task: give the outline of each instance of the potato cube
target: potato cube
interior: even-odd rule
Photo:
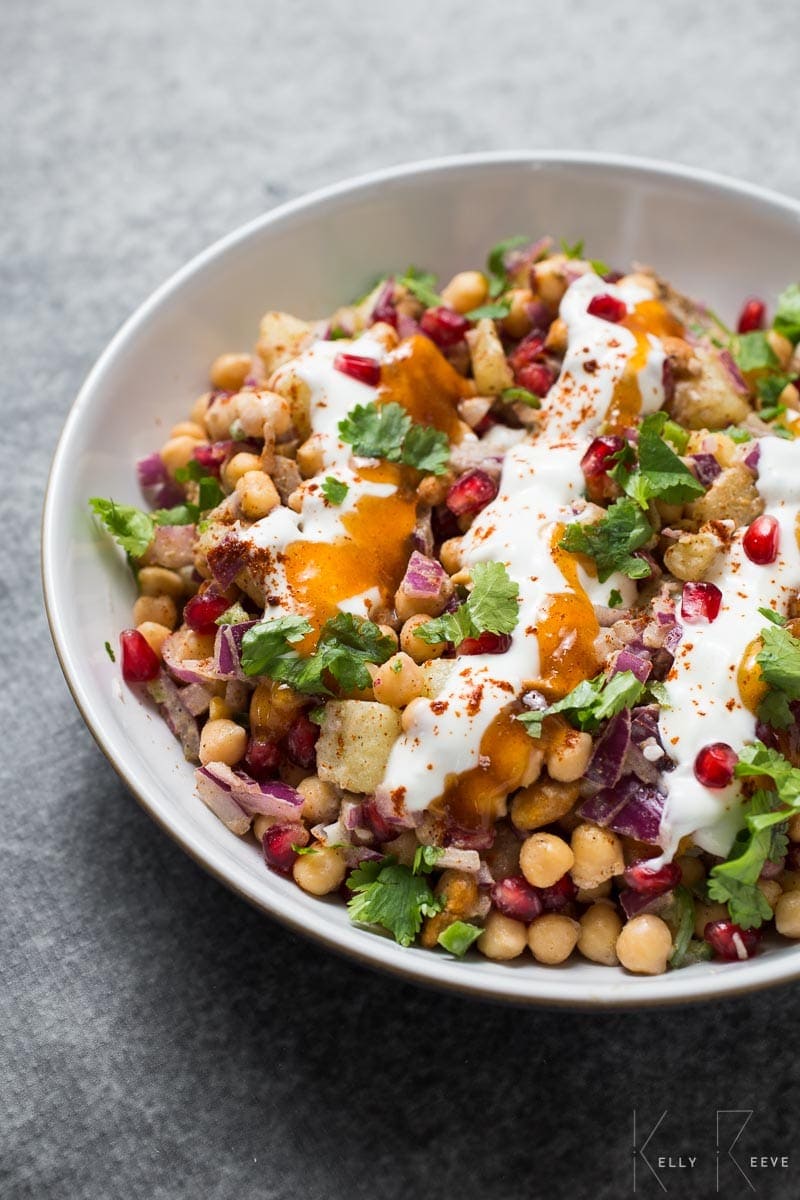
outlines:
[[[400,711],[385,705],[369,701],[344,700],[329,702],[326,706],[317,747],[317,773],[322,780],[332,782],[346,790],[361,793],[372,793],[378,786],[383,776],[392,746],[401,732]]]

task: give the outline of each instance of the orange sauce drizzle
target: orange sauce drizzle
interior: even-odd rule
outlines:
[[[540,654],[540,678],[535,685],[552,701],[566,695],[579,683],[597,673],[600,664],[594,644],[599,632],[599,624],[592,604],[581,584],[578,574],[579,559],[559,546],[565,528],[564,524],[557,524],[553,530],[550,547],[552,558],[571,590],[554,594],[551,598],[543,619],[536,630]],[[585,569],[589,572],[595,568],[591,560],[583,559]]]
[[[650,349],[648,333],[658,337],[674,336],[679,337],[684,334],[684,327],[659,300],[646,300],[635,305],[634,310],[626,315],[620,323],[634,335],[636,345],[633,353],[627,362],[623,373],[615,387],[613,396],[604,420],[604,428],[610,433],[621,433],[627,428],[634,426],[641,411],[641,394],[638,382],[638,375],[645,366]]]
[[[456,405],[464,397],[474,394],[474,385],[457,373],[433,343],[421,334],[406,339],[384,361],[378,399],[380,403],[396,402],[402,405],[416,423],[433,427],[447,434],[449,439],[457,443],[462,440],[465,426],[458,416]]]

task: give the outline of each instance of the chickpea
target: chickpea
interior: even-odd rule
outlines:
[[[795,411],[800,410],[800,391],[794,383],[790,382],[783,389],[778,398],[780,403],[784,404],[789,408]]]
[[[785,937],[794,938],[800,938],[800,892],[794,891],[780,895],[775,908],[775,924],[777,931]]]
[[[577,731],[566,725],[557,727],[556,735],[549,741],[545,753],[545,760],[548,772],[552,779],[562,782],[573,782],[581,779],[585,773],[593,751],[593,740],[589,733]]]
[[[496,828],[495,838],[492,847],[484,852],[483,856],[494,879],[498,880],[519,874],[519,864],[521,844],[518,837],[510,827],[504,824],[499,824]]]
[[[396,708],[403,708],[412,700],[423,694],[424,688],[424,676],[420,667],[406,653],[397,653],[378,668],[373,677],[372,683],[375,700]]]
[[[222,391],[238,392],[251,372],[252,362],[250,355],[243,353],[226,353],[217,357],[212,364],[210,371],[210,379],[214,387]]]
[[[661,974],[666,970],[668,958],[672,950],[672,936],[669,928],[660,917],[650,914],[642,914],[633,918],[623,926],[616,943],[616,952],[620,962],[624,968],[633,973],[649,975]]]
[[[577,943],[580,931],[578,922],[562,914],[548,913],[535,919],[528,928],[527,936],[528,944],[536,961],[550,965],[557,965],[569,958]]]
[[[780,364],[781,368],[785,370],[791,360],[794,348],[792,343],[787,337],[772,329],[767,331],[766,335],[766,340],[778,359]]]
[[[580,918],[580,931],[577,943],[578,950],[589,960],[600,964],[612,966],[617,964],[616,944],[622,928],[622,922],[614,905],[606,900],[601,900],[592,905]]]
[[[133,608],[133,621],[135,625],[147,622],[153,622],[166,627],[173,631],[177,623],[177,610],[173,599],[166,595],[153,596],[149,595],[141,595],[135,602]]]
[[[695,936],[703,939],[706,925],[719,920],[728,919],[728,912],[726,907],[723,903],[698,901],[695,908],[695,924],[694,928]]]
[[[296,787],[303,799],[302,817],[309,825],[328,824],[336,820],[339,812],[340,802],[336,787],[332,783],[321,780],[316,774],[305,777]]]
[[[249,472],[261,471],[261,461],[259,456],[248,452],[239,452],[231,457],[224,465],[222,469],[223,482],[233,491],[239,479]]]
[[[686,886],[690,887],[701,882],[705,877],[706,873],[704,865],[699,857],[691,855],[685,855],[676,859],[677,864],[680,868],[682,881]]]
[[[576,898],[580,904],[588,904],[601,899],[605,899],[610,896],[612,889],[612,882],[610,878],[591,888],[579,888],[576,894]]]
[[[476,943],[477,949],[487,957],[499,961],[509,960],[518,957],[525,949],[527,942],[527,930],[524,923],[508,917],[495,910],[489,913],[484,924],[484,928]]]
[[[324,465],[322,445],[312,437],[305,442],[298,448],[296,457],[297,465],[302,476],[307,479],[320,473]]]
[[[461,556],[463,552],[463,537],[453,537],[445,541],[441,546],[439,555],[442,565],[451,576],[461,569]]]
[[[171,439],[164,444],[160,452],[160,456],[169,474],[174,477],[176,471],[188,464],[193,457],[195,449],[205,439],[182,435]]]
[[[522,845],[520,853],[520,868],[527,881],[535,887],[551,887],[573,867],[574,857],[569,845],[561,838],[550,833],[537,832],[526,838]]]
[[[383,636],[390,638],[393,642],[395,648],[399,647],[399,639],[396,630],[387,624],[379,624],[379,628]]]
[[[416,630],[422,625],[429,621],[430,617],[424,614],[417,614],[404,622],[400,634],[400,646],[403,651],[419,664],[429,660],[439,658],[444,651],[446,643],[442,642],[430,644],[416,635]]]
[[[790,818],[788,824],[788,837],[791,842],[800,842],[800,812]]]
[[[252,831],[257,841],[261,842],[265,832],[273,825],[277,823],[278,817],[262,814],[257,814],[254,818],[252,827]]]
[[[507,298],[510,303],[510,310],[502,322],[504,332],[513,338],[522,338],[528,334],[532,327],[532,322],[528,308],[533,299],[533,293],[527,288],[516,288],[507,293]]]
[[[175,636],[180,639],[180,649],[179,656],[181,661],[203,659],[213,656],[215,641],[215,634],[201,634],[187,628],[182,628]]]
[[[515,827],[523,831],[531,831],[559,820],[569,813],[578,798],[579,790],[577,782],[564,783],[546,778],[535,780],[516,794],[511,802],[511,818]],[[539,750],[540,766],[544,756],[544,751]]]
[[[264,517],[276,507],[280,505],[280,497],[271,478],[260,470],[246,471],[237,481],[235,489],[240,498],[240,504],[243,515],[251,520],[259,520]]]
[[[486,278],[480,271],[464,271],[455,275],[441,292],[442,303],[457,312],[463,314],[483,304],[488,296],[488,286]]]
[[[243,758],[247,747],[247,733],[245,729],[229,719],[208,720],[201,731],[199,755],[201,764],[205,765],[210,762],[222,762],[232,767]]]
[[[232,394],[218,394],[214,396],[205,413],[204,422],[210,437],[216,440],[222,440],[230,436],[230,429],[234,420],[238,419],[240,400],[240,392]]]
[[[782,893],[782,889],[780,884],[777,880],[759,879],[756,885],[762,893],[770,906],[774,910]]]
[[[145,621],[137,626],[138,633],[140,632],[156,655],[161,659],[163,645],[167,638],[171,636],[171,630],[166,626],[154,621]]]
[[[784,893],[800,891],[800,872],[789,870],[783,870],[778,879]]]
[[[545,340],[545,345],[547,349],[557,354],[562,354],[566,351],[568,336],[567,326],[563,318],[557,317],[552,323],[547,333]]]
[[[416,488],[417,495],[423,504],[434,506],[443,502],[453,481],[453,475],[449,471],[441,475],[425,475]]]
[[[222,697],[214,696],[210,701],[208,715],[210,721],[220,720],[224,719],[229,720],[232,714],[230,708]]]
[[[580,888],[592,888],[615,875],[621,874],[624,870],[624,859],[621,841],[615,833],[587,823],[582,823],[576,827],[572,834],[571,845],[574,856],[574,865],[571,872],[574,883]]]
[[[173,439],[183,436],[191,437],[200,442],[205,441],[206,435],[205,428],[199,424],[192,421],[186,421],[173,426],[170,432],[170,438]]]
[[[315,846],[312,853],[297,856],[292,871],[295,882],[305,891],[313,895],[320,896],[336,891],[344,881],[346,873],[346,864],[341,852],[332,847],[322,846]]]
[[[206,392],[197,398],[190,412],[190,421],[204,429],[204,438],[206,434],[205,418],[211,397],[210,393]]]
[[[140,568],[137,578],[137,583],[141,594],[145,596],[156,596],[165,595],[175,599],[182,597],[185,591],[184,581],[178,573],[163,567],[153,566],[149,566]]]

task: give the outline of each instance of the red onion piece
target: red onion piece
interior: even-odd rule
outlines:
[[[255,626],[258,622],[253,621],[232,625],[223,625],[219,627],[215,640],[214,655],[214,660],[217,677],[223,679],[243,681],[247,678],[241,667],[241,654],[243,637],[247,631]]]
[[[173,526],[157,526],[153,540],[141,559],[142,564],[160,566],[173,570],[193,564],[194,560],[194,545],[196,538],[196,527],[192,524]]]
[[[195,718],[208,710],[213,693],[206,685],[199,683],[192,683],[180,689],[180,700],[185,707]]]
[[[253,779],[243,771],[219,762],[209,762],[202,769],[206,775],[229,790],[231,796],[242,809],[251,816],[258,814],[277,817],[282,820],[298,821],[304,798],[293,788],[280,780],[260,782]]]
[[[624,764],[630,743],[631,729],[631,714],[629,709],[624,709],[610,720],[603,734],[598,741],[585,774],[587,779],[603,788],[613,788],[621,778]]]
[[[744,464],[752,471],[756,472],[758,468],[760,457],[760,445],[758,441],[754,441],[752,446],[746,455],[743,460]]]
[[[749,395],[749,387],[733,357],[727,349],[721,349],[718,354],[719,360],[727,375],[729,381],[737,393],[745,396]]]
[[[168,726],[181,743],[185,758],[189,761],[198,761],[200,741],[197,719],[183,703],[180,691],[163,669],[158,678],[147,685],[148,691],[157,704]]]
[[[652,671],[652,662],[646,652],[635,653],[628,648],[623,648],[616,657],[611,676],[630,671],[640,683],[645,683]]]
[[[217,682],[220,677],[213,658],[197,659],[188,659],[183,656],[183,652],[187,630],[178,630],[165,640],[162,646],[162,659],[165,666],[174,679],[187,684]]]
[[[437,615],[442,612],[452,592],[452,585],[446,572],[439,562],[422,554],[415,550],[411,554],[405,574],[400,584],[398,591],[414,605],[412,611],[424,612],[430,615]]]
[[[694,467],[694,472],[699,482],[708,488],[722,472],[722,468],[714,455],[709,453],[698,453],[690,456],[690,461]]]
[[[585,801],[578,810],[580,816],[601,826],[634,838],[648,845],[658,845],[661,822],[666,796],[655,787],[644,783],[634,776],[625,776],[613,788],[600,790],[597,795]]]
[[[220,780],[206,767],[201,767],[195,771],[196,790],[200,798],[223,823],[235,834],[242,836],[250,829],[251,819],[233,798],[230,785]]]

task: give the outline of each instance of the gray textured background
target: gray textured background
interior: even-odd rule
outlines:
[[[631,1194],[630,1123],[634,1105],[644,1125],[670,1110],[652,1147],[704,1156],[699,1167],[665,1173],[671,1195],[713,1195],[714,1114],[717,1108],[754,1108],[747,1150],[789,1154],[797,1143],[796,988],[713,1007],[648,1014],[586,1016],[501,1009],[437,995],[367,973],[309,946],[253,912],[198,869],[139,811],[91,740],[63,684],[39,608],[37,527],[45,474],[59,428],[85,372],[121,321],[172,270],[216,237],[288,196],[368,168],[439,153],[522,146],[620,150],[706,165],[800,195],[797,131],[800,9],[796,3],[521,2],[287,3],[204,0],[126,4],[87,0],[5,0],[0,11],[2,126],[3,434],[5,476],[0,490],[3,738],[0,906],[0,1195],[16,1198],[308,1197],[317,1200],[413,1196],[614,1198]],[[758,1196],[800,1195],[800,1158],[787,1171],[759,1175]],[[751,1195],[742,1180],[723,1170],[721,1195]],[[640,1175],[638,1195],[664,1194]]]

